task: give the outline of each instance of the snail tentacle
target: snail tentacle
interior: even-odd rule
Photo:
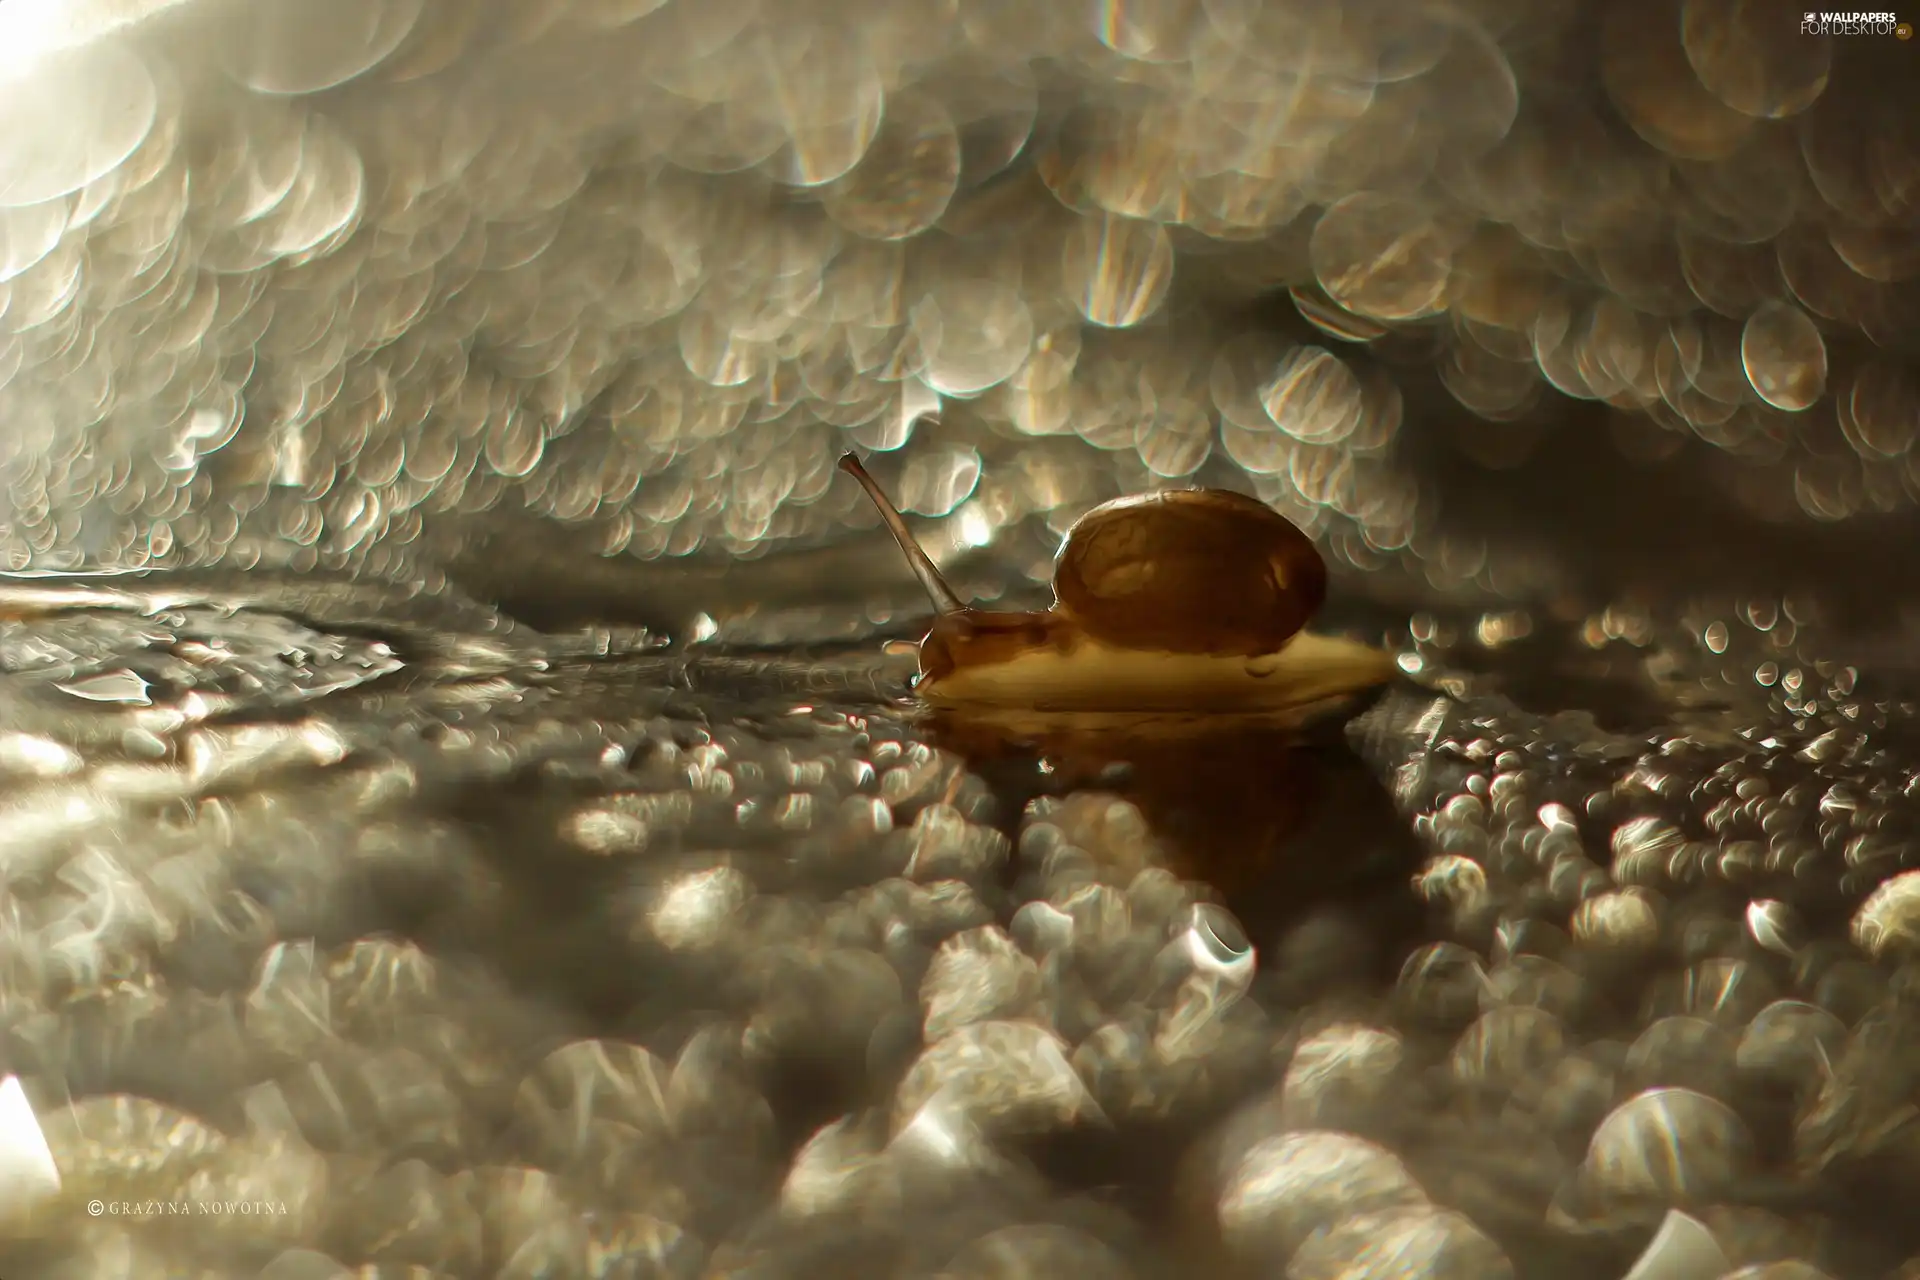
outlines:
[[[966,608],[906,526],[903,516],[852,452],[846,452],[839,460],[839,467],[858,481],[875,505],[884,523],[906,557],[913,571],[942,616],[962,613]]]

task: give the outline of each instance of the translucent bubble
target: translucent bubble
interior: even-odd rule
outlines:
[[[56,683],[54,687],[84,701],[142,706],[154,705],[151,693],[152,685],[132,670],[120,670],[85,676],[72,681]]]
[[[682,313],[677,329],[679,350],[686,367],[694,376],[714,387],[740,387],[765,375],[774,356],[767,344],[752,341],[735,332],[727,318],[706,307],[694,307]]]
[[[330,1256],[304,1249],[292,1249],[277,1255],[258,1273],[258,1280],[345,1280],[353,1274],[350,1270]]]
[[[1756,393],[1768,404],[1785,411],[1802,411],[1812,406],[1824,392],[1828,365],[1826,346],[1815,324],[1804,312],[1790,304],[1776,301],[1763,305],[1749,317],[1741,337],[1741,358],[1749,381]]]
[[[1643,950],[1658,941],[1659,921],[1652,903],[1639,893],[1611,892],[1596,895],[1581,904],[1573,917],[1572,932],[1577,941],[1614,949]]]
[[[1682,989],[1685,1009],[1690,1013],[1726,1025],[1742,1024],[1776,996],[1776,987],[1766,967],[1743,958],[1713,956],[1702,960],[1688,971]]]
[[[1424,116],[1422,133],[1449,161],[1477,157],[1506,139],[1518,118],[1520,93],[1512,63],[1503,47],[1481,24],[1485,18],[1481,22],[1452,20],[1434,43],[1443,52],[1437,63],[1423,75],[1423,102],[1437,107],[1430,122]],[[1428,22],[1441,19],[1442,10],[1424,16]],[[1407,21],[1407,17],[1396,17],[1395,27]]]
[[[1240,334],[1222,343],[1214,353],[1208,376],[1208,390],[1214,407],[1227,424],[1264,435],[1273,435],[1271,421],[1262,402],[1263,389],[1271,381],[1274,370],[1286,361],[1292,349],[1291,344],[1273,335],[1259,334]]]
[[[1372,342],[1390,332],[1386,326],[1359,316],[1334,303],[1318,287],[1295,285],[1289,287],[1289,296],[1300,317],[1326,335],[1340,341],[1354,343]]]
[[[980,455],[970,447],[950,447],[916,453],[908,462],[900,484],[899,504],[903,510],[931,517],[945,517],[973,494],[982,474]]]
[[[1852,935],[1856,944],[1875,956],[1910,953],[1920,946],[1920,871],[1907,871],[1891,877],[1876,888],[1860,906],[1852,921]]]
[[[1147,62],[1166,62],[1184,58],[1193,14],[1193,0],[1096,0],[1094,7],[1093,31],[1102,44],[1125,57]]]
[[[736,100],[696,105],[675,104],[670,142],[663,150],[673,163],[692,172],[717,175],[735,173],[767,162],[790,143],[785,129],[758,98],[742,97]]]
[[[551,1052],[520,1084],[514,1105],[516,1129],[532,1155],[561,1169],[581,1167],[611,1154],[621,1142],[656,1140],[668,1127],[665,1093],[670,1069],[642,1047],[611,1041],[585,1040],[573,1042]]]
[[[1832,42],[1808,37],[1785,15],[1736,0],[1687,0],[1682,15],[1682,41],[1689,63],[1706,89],[1722,102],[1745,115],[1769,119],[1787,118],[1807,109],[1826,88],[1832,57]]]
[[[285,197],[279,201],[272,215],[261,223],[257,245],[264,254],[293,257],[323,252],[352,228],[363,207],[366,179],[362,158],[347,136],[318,117],[310,122],[300,163]]]
[[[1798,913],[1790,904],[1777,900],[1754,900],[1748,904],[1745,916],[1748,934],[1762,947],[1777,954],[1792,956],[1803,943],[1804,927]]]
[[[922,376],[927,384],[942,395],[972,396],[1011,377],[1027,359],[1033,338],[1033,318],[1019,289],[1008,283],[960,278],[943,281],[913,309],[913,327],[927,361]]]
[[[1426,902],[1449,905],[1457,918],[1469,918],[1488,904],[1488,885],[1485,871],[1479,862],[1457,855],[1447,855],[1430,859],[1413,881],[1415,890]]]
[[[1809,1088],[1825,1077],[1829,1065],[1840,1052],[1846,1040],[1847,1028],[1834,1014],[1813,1004],[1794,1000],[1780,1000],[1765,1007],[1751,1021],[1742,1034],[1735,1052],[1738,1069]]]
[[[996,1019],[1030,1015],[1041,994],[1041,974],[1035,962],[1020,951],[1004,931],[991,927],[972,930],[953,937],[939,948],[922,982],[919,997],[924,1014],[924,1031],[927,1042],[935,1042],[959,1027]]]
[[[1669,823],[1659,818],[1644,817],[1629,820],[1615,830],[1611,839],[1613,859],[1611,868],[1615,879],[1625,884],[1650,884],[1659,882],[1668,874],[1672,863],[1685,846],[1684,836]]]
[[[1420,1019],[1460,1026],[1481,1012],[1481,995],[1486,982],[1486,974],[1478,955],[1456,943],[1433,943],[1413,953],[1403,965],[1396,986],[1396,997],[1407,1011]]]
[[[760,0],[712,0],[698,5],[671,4],[648,26],[663,56],[648,68],[659,83],[684,97],[698,99],[705,83],[716,78],[714,55],[735,52],[729,48],[761,16]]]
[[[1399,1082],[1405,1058],[1402,1042],[1394,1033],[1358,1024],[1339,1024],[1312,1034],[1297,1046],[1280,1088],[1280,1104],[1283,1123],[1295,1128],[1361,1130]]]
[[[421,16],[425,0],[336,0],[322,8],[297,0],[249,0],[223,29],[225,65],[237,81],[260,92],[289,95],[314,93],[337,86],[370,71],[399,47]]]
[[[1344,1133],[1311,1131],[1269,1137],[1246,1149],[1225,1173],[1218,1200],[1219,1229],[1231,1253],[1251,1263],[1264,1259],[1273,1266],[1290,1257],[1317,1230],[1359,1213],[1424,1206],[1427,1198],[1398,1157],[1378,1145]]]
[[[1630,1046],[1621,1071],[1626,1086],[1638,1090],[1660,1087],[1683,1087],[1711,1097],[1722,1098],[1730,1096],[1735,1054],[1735,1041],[1729,1033],[1703,1018],[1670,1017],[1654,1020]]]
[[[1530,361],[1510,360],[1496,356],[1474,341],[1464,339],[1454,343],[1449,359],[1441,366],[1440,375],[1447,388],[1463,406],[1483,418],[1495,421],[1512,420],[1524,416],[1538,401],[1541,382],[1536,366]]]
[[[1481,995],[1482,1008],[1490,1011],[1505,1006],[1522,1006],[1560,1016],[1570,1016],[1578,1011],[1587,994],[1587,982],[1567,966],[1539,955],[1522,953],[1511,955],[1488,971]]]
[[[1908,229],[1870,226],[1846,222],[1837,222],[1828,229],[1829,241],[1836,255],[1853,271],[1865,279],[1888,283],[1905,281],[1920,273],[1920,241]]]
[[[1195,970],[1219,980],[1229,988],[1242,989],[1253,980],[1257,966],[1257,952],[1239,922],[1225,909],[1213,904],[1198,904],[1191,909],[1180,942]]]
[[[920,94],[901,93],[889,99],[886,115],[859,165],[825,190],[822,204],[834,221],[856,234],[877,240],[901,240],[930,228],[945,213],[958,186],[961,160],[960,140],[951,117],[938,101]]]
[[[1600,56],[1603,83],[1616,108],[1640,137],[1671,156],[1707,160],[1730,154],[1752,130],[1754,121],[1714,97],[1701,83],[1681,44],[1679,23],[1648,21],[1646,12],[1626,5],[1608,9],[1602,32]]]
[[[941,1272],[953,1280],[1046,1280],[1050,1277],[1070,1275],[1095,1280],[1127,1280],[1135,1273],[1112,1248],[1090,1234],[1062,1225],[1032,1224],[1002,1228],[967,1244]]]
[[[1742,1120],[1726,1105],[1694,1091],[1670,1088],[1646,1091],[1621,1104],[1604,1120],[1593,1136],[1580,1174],[1587,1192],[1600,1204],[1611,1201],[1667,1204],[1710,1199],[1752,1167],[1753,1141]]]
[[[669,950],[692,951],[715,945],[736,921],[737,913],[752,897],[752,886],[744,874],[731,867],[720,866],[682,876],[662,887],[646,918],[652,936]]]
[[[1144,426],[1135,447],[1143,464],[1157,476],[1170,479],[1191,475],[1207,462],[1213,448],[1213,425],[1203,407],[1189,402],[1164,407]]]
[[[580,25],[596,28],[613,29],[627,25],[659,10],[669,0],[572,0],[566,16]]]
[[[1838,398],[1839,421],[1849,442],[1864,457],[1894,458],[1909,454],[1920,431],[1920,379],[1905,367],[1885,360],[1871,360],[1859,366],[1847,394]]]
[[[772,103],[790,142],[770,160],[771,169],[780,180],[802,187],[818,186],[840,178],[860,162],[882,128],[883,118],[899,108],[884,101],[881,76],[864,42],[854,33],[833,26],[796,25],[759,45],[761,92]],[[907,105],[908,116],[925,108]]]
[[[144,58],[120,42],[111,39],[0,68],[0,138],[0,209],[42,204],[99,180],[127,160],[148,136],[155,123],[159,100],[154,80]]]
[[[58,199],[39,204],[8,208],[0,207],[0,285],[18,276],[37,264],[56,248],[68,226],[68,202]],[[0,295],[0,315],[5,313],[4,297]]]
[[[41,1126],[17,1076],[7,1075],[0,1083],[0,1189],[4,1190],[11,1213],[19,1214],[58,1192],[61,1184],[61,1177]]]
[[[1083,218],[1065,242],[1062,264],[1063,285],[1075,306],[1090,322],[1108,328],[1127,328],[1141,323],[1158,311],[1172,283],[1174,256],[1169,234],[1161,224],[1108,215]]]
[[[922,90],[945,105],[958,131],[962,161],[961,183],[970,189],[1005,170],[1026,149],[1038,114],[1039,92],[1031,67],[1023,61],[1002,62],[984,59],[956,58],[932,69],[921,83]]]
[[[1079,1122],[1096,1121],[1102,1115],[1081,1078],[1076,1074],[1057,1035],[1032,1022],[989,1021],[961,1026],[926,1049],[898,1085],[893,1112],[896,1133],[918,1122],[922,1116],[945,1123],[949,1117],[1006,1131],[1041,1132]]]
[[[1696,1277],[1720,1277],[1728,1265],[1727,1257],[1711,1230],[1699,1220],[1677,1210],[1669,1210],[1654,1236],[1628,1273],[1627,1280],[1679,1280]]]
[[[1350,366],[1319,347],[1299,347],[1285,355],[1258,394],[1268,419],[1288,436],[1307,444],[1338,444],[1357,432],[1367,409],[1364,387]]]
[[[1421,1207],[1355,1215],[1310,1238],[1294,1256],[1285,1271],[1290,1280],[1413,1280],[1418,1276],[1435,1280],[1509,1280],[1517,1273],[1501,1248],[1463,1214],[1443,1209]]]
[[[1324,211],[1313,232],[1310,251],[1315,277],[1333,299],[1352,312],[1386,321],[1405,321],[1431,315],[1445,308],[1453,254],[1459,243],[1432,208],[1402,197],[1363,192],[1343,198]]]
[[[1453,1076],[1462,1082],[1492,1089],[1505,1089],[1526,1078],[1547,1072],[1555,1065],[1565,1050],[1565,1032],[1559,1019],[1544,1010],[1520,1005],[1495,1008],[1471,1025],[1455,1045],[1450,1063]]]

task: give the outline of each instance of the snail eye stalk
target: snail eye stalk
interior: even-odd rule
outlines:
[[[883,521],[940,614],[949,615],[964,612],[966,608],[909,531],[901,514],[853,453],[849,452],[840,457],[838,466],[860,484],[876,507]]]

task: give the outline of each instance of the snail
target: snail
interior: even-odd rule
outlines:
[[[1390,655],[1368,646],[1303,630],[1326,599],[1327,569],[1310,539],[1284,517],[1252,497],[1218,489],[1169,490],[1114,499],[1089,511],[1070,527],[1054,565],[1055,604],[1044,611],[987,611],[962,602],[912,535],[898,510],[852,452],[839,463],[864,488],[936,608],[936,618],[918,649],[917,695],[935,710],[990,712],[1303,714],[1385,682],[1395,670]]]

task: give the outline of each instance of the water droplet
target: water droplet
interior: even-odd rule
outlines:
[[[1669,1210],[1656,1233],[1628,1273],[1626,1280],[1716,1280],[1727,1271],[1730,1263],[1712,1232],[1700,1221],[1676,1210]]]
[[[1366,411],[1366,398],[1359,378],[1347,364],[1319,347],[1300,347],[1286,355],[1259,394],[1269,420],[1292,438],[1308,444],[1337,444],[1356,432]]]
[[[229,73],[242,84],[263,93],[289,95],[316,93],[342,84],[367,72],[399,48],[421,15],[425,0],[334,0],[320,8],[301,0],[249,0],[221,30],[226,43],[224,54]]]
[[[1803,932],[1797,913],[1789,904],[1776,900],[1754,900],[1748,904],[1746,912],[1746,926],[1751,937],[1762,947],[1778,954],[1791,956],[1800,948]]]
[[[1760,9],[1738,0],[1687,0],[1682,15],[1682,41],[1689,63],[1704,87],[1723,103],[1744,115],[1764,119],[1780,119],[1794,116],[1810,107],[1826,88],[1831,65],[1833,42],[1804,35],[1786,13]]]
[[[1616,1108],[1595,1131],[1580,1175],[1586,1191],[1599,1203],[1671,1203],[1677,1200],[1708,1201],[1750,1167],[1754,1145],[1744,1123],[1727,1105],[1692,1090],[1667,1088],[1644,1091]]]
[[[110,39],[36,59],[24,59],[0,71],[0,119],[7,122],[0,134],[0,208],[42,204],[99,180],[127,160],[152,130],[158,109],[158,94],[146,62],[129,47]]]
[[[1256,954],[1252,944],[1236,919],[1223,908],[1208,903],[1193,907],[1188,926],[1183,936],[1189,955],[1195,967],[1242,985],[1251,981],[1256,966]]]
[[[1873,891],[1857,911],[1852,923],[1853,938],[1860,947],[1877,957],[1892,953],[1908,953],[1920,946],[1920,871],[1906,871],[1890,878]]]
[[[151,706],[150,683],[131,670],[123,669],[58,684],[54,687],[73,696],[93,702]]]
[[[1087,217],[1068,235],[1063,252],[1063,283],[1076,308],[1093,323],[1108,328],[1125,328],[1139,324],[1157,311],[1171,286],[1174,258],[1167,229],[1158,223],[1108,215]]]
[[[913,236],[934,225],[946,211],[958,186],[961,160],[960,140],[948,111],[937,101],[919,94],[901,92],[888,101],[886,115],[859,165],[826,189],[821,200],[830,218],[851,232],[875,240],[898,240]]]
[[[1764,304],[1749,317],[1741,337],[1741,358],[1748,378],[1755,392],[1769,405],[1785,411],[1802,411],[1812,406],[1824,392],[1828,367],[1827,349],[1818,329],[1804,311],[1787,303],[1775,301]]]
[[[1338,201],[1324,212],[1314,230],[1309,248],[1316,278],[1331,298],[1352,312],[1386,321],[1410,321],[1444,310],[1453,257],[1459,242],[1431,207],[1402,197],[1360,192]]]

